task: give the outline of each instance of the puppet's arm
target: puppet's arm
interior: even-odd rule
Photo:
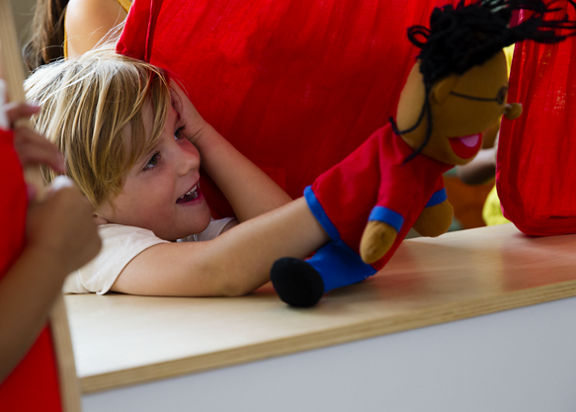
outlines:
[[[390,249],[394,243],[402,227],[404,219],[402,215],[390,209],[377,205],[374,209],[364,230],[360,245],[360,254],[363,261],[369,264],[375,262],[384,256]]]
[[[445,189],[442,188],[432,195],[432,196],[414,224],[413,228],[420,234],[424,236],[436,237],[446,232],[450,226],[453,218],[453,208],[447,199]]]
[[[413,227],[418,233],[424,236],[436,237],[446,232],[449,228],[452,222],[453,212],[453,206],[446,200],[433,206],[427,207],[424,209],[418,218]]]

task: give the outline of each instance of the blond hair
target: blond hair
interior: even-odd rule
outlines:
[[[27,98],[43,105],[42,112],[33,120],[37,129],[51,139],[63,153],[66,161],[67,172],[94,206],[98,206],[120,192],[124,179],[137,160],[151,151],[156,144],[164,126],[168,107],[171,97],[167,77],[160,69],[147,63],[116,54],[111,48],[90,51],[77,58],[60,61],[40,67],[26,80]],[[142,110],[147,103],[152,109],[152,131],[147,134],[143,123]],[[45,171],[46,180],[51,180],[54,176],[53,172]]]

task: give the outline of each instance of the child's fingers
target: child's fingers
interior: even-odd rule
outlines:
[[[65,173],[65,164],[63,156],[55,145],[44,137],[28,127],[16,127],[15,132],[14,145],[21,162],[24,167],[35,165],[45,165],[60,173]]]
[[[19,119],[24,118],[28,118],[40,111],[41,107],[35,104],[26,102],[27,103],[18,103],[12,102],[5,105],[4,108],[6,116],[11,125]]]

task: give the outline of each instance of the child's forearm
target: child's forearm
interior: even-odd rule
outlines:
[[[270,177],[239,152],[224,138],[215,131],[211,126],[206,126],[210,129],[206,134],[206,138],[199,143],[199,147],[202,157],[202,164],[204,169],[215,182],[231,204],[239,221],[244,221],[276,208],[292,200],[284,190],[277,185]]]
[[[50,310],[55,300],[60,293],[67,272],[60,262],[48,253],[37,248],[30,248],[25,250],[19,258],[0,282],[0,382],[7,376],[29,350],[47,321]]]
[[[268,281],[271,267],[277,259],[286,256],[304,258],[308,256],[330,239],[326,234],[310,211],[304,199],[300,198],[284,206],[235,227],[212,241],[212,247],[207,250],[208,256],[212,253],[210,271],[215,274],[223,274],[226,284],[230,286],[232,295],[242,295],[250,292]]]
[[[171,296],[238,296],[251,292],[268,281],[270,269],[276,259],[286,256],[305,258],[329,240],[327,236],[310,211],[305,200],[301,198],[288,204],[236,226],[213,240],[202,242],[189,242],[161,244],[148,248],[130,261],[112,287],[114,291],[133,294]]]

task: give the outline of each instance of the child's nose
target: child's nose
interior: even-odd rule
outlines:
[[[187,143],[185,149],[184,147],[181,151],[178,167],[178,173],[181,175],[186,175],[191,171],[199,169],[200,165],[200,156],[198,151],[191,143]]]

